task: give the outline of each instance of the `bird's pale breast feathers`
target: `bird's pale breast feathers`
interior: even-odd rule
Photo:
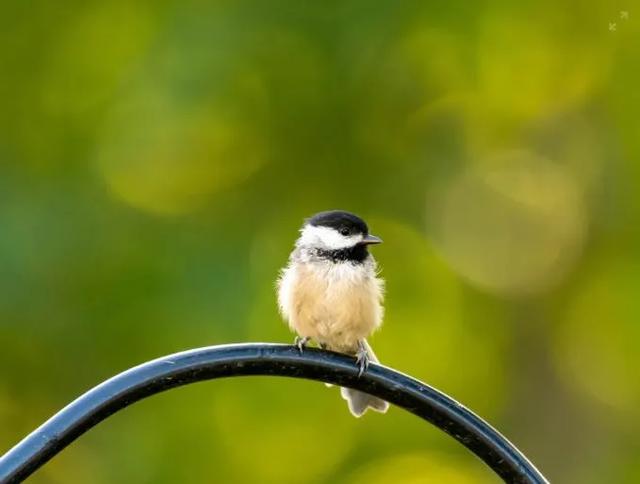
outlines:
[[[279,282],[278,300],[280,309],[292,329],[302,336],[307,336],[336,350],[349,353],[355,351],[358,341],[367,337],[381,325],[383,313],[382,303],[383,291],[383,281],[376,276],[375,263],[372,258],[367,264],[337,263],[327,262],[291,263],[283,272]]]

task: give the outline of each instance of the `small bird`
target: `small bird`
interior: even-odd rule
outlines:
[[[369,233],[368,225],[359,217],[346,211],[335,210],[318,213],[305,221],[289,259],[288,264],[282,271],[277,283],[279,309],[293,331],[297,334],[295,342],[301,352],[312,339],[322,348],[355,356],[359,367],[359,376],[365,371],[370,361],[379,362],[366,340],[382,323],[383,311],[382,305],[384,282],[377,275],[377,263],[368,250],[370,245],[382,243],[381,239]],[[387,402],[365,393],[347,388],[341,388],[341,395],[348,403],[351,413],[358,418],[369,408],[384,413],[388,408]]]

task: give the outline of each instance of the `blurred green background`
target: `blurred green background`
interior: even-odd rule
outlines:
[[[274,283],[304,218],[320,210],[342,207],[362,215],[386,243],[374,250],[388,284],[385,327],[372,339],[380,360],[452,394],[504,432],[554,483],[640,482],[640,230],[640,89],[640,6],[631,2],[299,1],[4,1],[0,7],[0,453],[7,449],[69,401],[98,382],[148,359],[193,347],[243,341],[293,341],[275,308]],[[203,383],[161,394],[125,410],[80,439],[30,479],[35,483],[171,483],[182,482],[347,483],[496,483],[489,469],[452,439],[399,409],[354,420],[336,391],[314,382],[252,377]]]

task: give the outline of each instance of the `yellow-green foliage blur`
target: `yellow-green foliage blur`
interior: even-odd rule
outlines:
[[[290,342],[293,338],[277,313],[273,286],[305,216],[336,207],[359,213],[386,243],[374,249],[387,284],[385,325],[372,340],[381,361],[453,395],[505,433],[554,483],[640,483],[640,6],[637,2],[365,1],[43,1],[5,0],[0,3],[0,454],[82,392],[118,372],[149,359],[193,347],[244,341]],[[245,378],[202,383],[152,397],[123,411],[85,435],[35,475],[32,483],[456,483],[498,483],[489,469],[450,437],[401,410],[352,419],[337,391],[314,382],[272,378]]]

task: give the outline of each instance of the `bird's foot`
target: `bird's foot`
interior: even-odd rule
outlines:
[[[294,339],[294,344],[298,349],[299,352],[302,353],[307,344],[310,340],[310,337],[304,337],[296,336],[295,341]]]
[[[325,343],[319,343],[319,347],[323,350],[328,350],[328,345]]]
[[[370,359],[368,351],[366,346],[362,342],[358,342],[358,350],[356,354],[356,363],[359,367],[358,377],[361,377],[368,367]]]

